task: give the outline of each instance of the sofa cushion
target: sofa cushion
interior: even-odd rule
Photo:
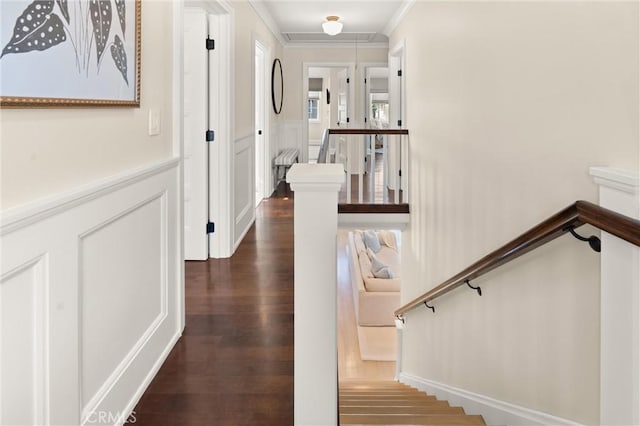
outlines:
[[[363,233],[363,240],[366,247],[376,253],[380,250],[381,246],[378,236],[375,231],[371,230],[365,230]]]
[[[382,246],[381,250],[377,253],[375,255],[379,260],[388,265],[396,278],[401,277],[401,264],[400,257],[399,253],[395,250],[385,246]]]
[[[395,278],[393,279],[383,279],[372,277],[365,277],[364,280],[365,289],[369,292],[400,292],[400,279]],[[391,308],[395,310],[395,307]]]

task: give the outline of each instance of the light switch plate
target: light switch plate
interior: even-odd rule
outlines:
[[[153,108],[149,110],[148,129],[148,134],[151,136],[159,135],[161,130],[160,117],[160,113],[158,109]]]

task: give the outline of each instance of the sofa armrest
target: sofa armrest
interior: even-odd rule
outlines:
[[[370,292],[364,291],[359,294],[357,302],[357,309],[359,313],[358,318],[358,324],[362,326],[391,326],[395,325],[395,319],[393,313],[395,308],[400,306],[400,292]]]

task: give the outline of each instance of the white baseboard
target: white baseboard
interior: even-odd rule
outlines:
[[[435,396],[439,399],[448,401],[453,406],[462,406],[467,414],[474,415],[482,415],[487,425],[579,425],[579,423],[542,412],[534,410],[461,389],[406,373],[400,373],[398,381],[417,388]]]
[[[118,422],[116,426],[122,426],[125,420],[130,418],[132,421],[135,416],[134,409],[158,372],[174,347],[182,335],[182,331],[176,333],[172,339],[168,343],[166,347],[141,384],[138,389],[132,397],[125,410],[126,416],[121,417],[122,422]]]
[[[237,249],[241,243],[248,232],[255,222],[255,216],[249,223],[246,228],[242,231],[234,243],[233,252],[234,254]]]

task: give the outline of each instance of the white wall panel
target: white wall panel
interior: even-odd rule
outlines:
[[[47,394],[45,385],[48,379],[48,372],[46,368],[45,355],[47,339],[46,314],[47,289],[46,280],[46,256],[42,256],[23,265],[5,274],[0,280],[0,376],[2,380],[0,390],[0,425],[19,425],[42,424],[47,422]]]
[[[1,424],[118,424],[124,421],[181,333],[182,302],[179,296],[183,285],[180,249],[181,239],[178,159],[168,161],[122,174],[40,202],[3,212],[0,224],[2,243],[0,279],[0,416]]]
[[[254,199],[255,195],[254,191],[255,161],[253,134],[235,141],[234,182],[234,205],[235,227],[235,247],[237,247],[252,224],[255,219]]]
[[[304,123],[300,120],[290,120],[283,123],[281,129],[281,134],[278,146],[279,151],[283,149],[292,148],[298,149],[299,153],[299,162],[307,162],[307,154],[304,149],[306,146],[303,139],[303,127]]]
[[[165,265],[166,241],[166,194],[159,195],[115,217],[84,234],[79,238],[80,272],[79,284],[82,328],[80,337],[81,347],[83,412],[91,412],[91,401],[101,396],[100,388],[110,386],[115,378],[110,376],[121,371],[124,363],[128,362],[133,354],[132,349],[140,346],[142,337],[148,335],[166,315],[166,279],[163,269]],[[122,235],[136,235],[135,239],[128,241],[126,245],[121,244]]]

